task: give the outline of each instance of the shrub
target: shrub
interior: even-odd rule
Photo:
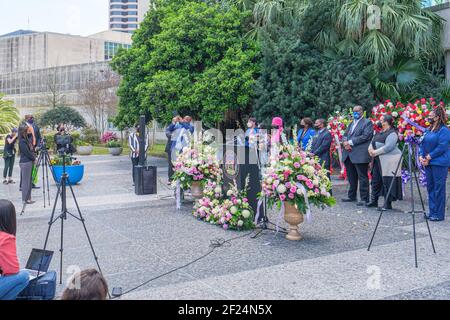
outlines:
[[[109,148],[117,148],[122,147],[122,144],[118,141],[112,140],[114,141],[110,141],[105,145]]]
[[[61,123],[77,128],[81,128],[86,126],[86,122],[79,112],[72,108],[63,106],[52,108],[45,112],[40,119],[39,125],[43,127],[49,127],[54,128]]]
[[[102,135],[101,140],[101,142],[104,144],[106,144],[111,141],[117,141],[118,139],[118,138],[116,134],[112,132],[106,132]]]
[[[84,128],[83,128],[81,132],[81,140],[86,143],[92,145],[94,145],[98,143],[99,141],[99,135],[96,129],[93,128],[89,126]]]

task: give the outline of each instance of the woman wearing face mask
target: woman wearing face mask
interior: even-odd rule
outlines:
[[[306,150],[310,142],[314,136],[315,136],[316,132],[313,127],[313,123],[311,119],[312,118],[303,118],[301,121],[300,125],[302,129],[298,132],[297,140],[300,146],[303,150]]]
[[[438,106],[435,110],[430,113],[428,121],[431,125],[429,129],[425,133],[420,148],[420,155],[419,159],[425,168],[427,183],[427,188],[429,199],[429,212],[428,219],[431,221],[441,221],[445,219],[446,183],[448,173],[448,169],[450,165],[450,131],[446,125],[447,121],[446,111],[443,106]]]
[[[378,200],[381,195],[385,198],[385,203],[384,210],[388,210],[392,209],[392,201],[402,200],[402,189],[401,172],[399,169],[395,178],[392,172],[395,172],[401,157],[401,151],[397,148],[398,136],[393,126],[393,117],[389,115],[384,115],[376,125],[382,130],[375,135],[368,149],[369,154],[373,159],[372,177],[371,186],[372,190],[371,195],[371,201],[365,206],[370,207],[378,207]],[[394,180],[389,196],[387,193],[392,182],[392,178]]]
[[[249,119],[247,125],[247,129],[245,133],[245,146],[247,147],[251,147],[253,148],[256,142],[254,138],[258,134],[259,130],[257,127],[257,123],[256,118],[252,117],[250,118]]]

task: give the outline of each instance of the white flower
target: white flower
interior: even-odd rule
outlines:
[[[216,187],[214,191],[215,191],[216,194],[220,194],[221,192],[221,188],[220,187]]]
[[[181,177],[180,179],[181,181],[185,181],[185,177]]]
[[[233,195],[233,191],[232,190],[228,190],[227,192],[227,196],[230,197]]]
[[[237,224],[239,226],[237,227],[242,227],[244,223],[242,220],[239,220]]]
[[[298,188],[296,192],[298,195],[302,195],[303,193],[301,189],[302,188]]]
[[[283,184],[279,184],[277,188],[277,192],[281,194],[285,193],[287,190],[286,186]]]
[[[234,207],[231,207],[230,211],[233,215],[237,213],[238,211],[237,207],[233,206]]]
[[[398,112],[394,112],[396,111],[392,112],[392,116],[394,117],[398,117]]]
[[[270,176],[267,180],[268,185],[269,184],[272,184],[273,180],[272,176],[271,178]]]
[[[248,210],[243,210],[242,212],[242,216],[246,219],[250,217],[250,211]]]

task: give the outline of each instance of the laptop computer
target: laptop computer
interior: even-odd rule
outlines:
[[[30,281],[38,277],[45,275],[49,268],[53,255],[53,251],[44,250],[38,249],[32,249],[28,260],[26,266],[25,270],[29,273],[30,277]]]

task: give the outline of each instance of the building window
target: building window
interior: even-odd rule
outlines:
[[[128,49],[131,48],[131,45],[124,44],[112,42],[105,42],[105,60],[111,60],[117,53],[120,48]]]

